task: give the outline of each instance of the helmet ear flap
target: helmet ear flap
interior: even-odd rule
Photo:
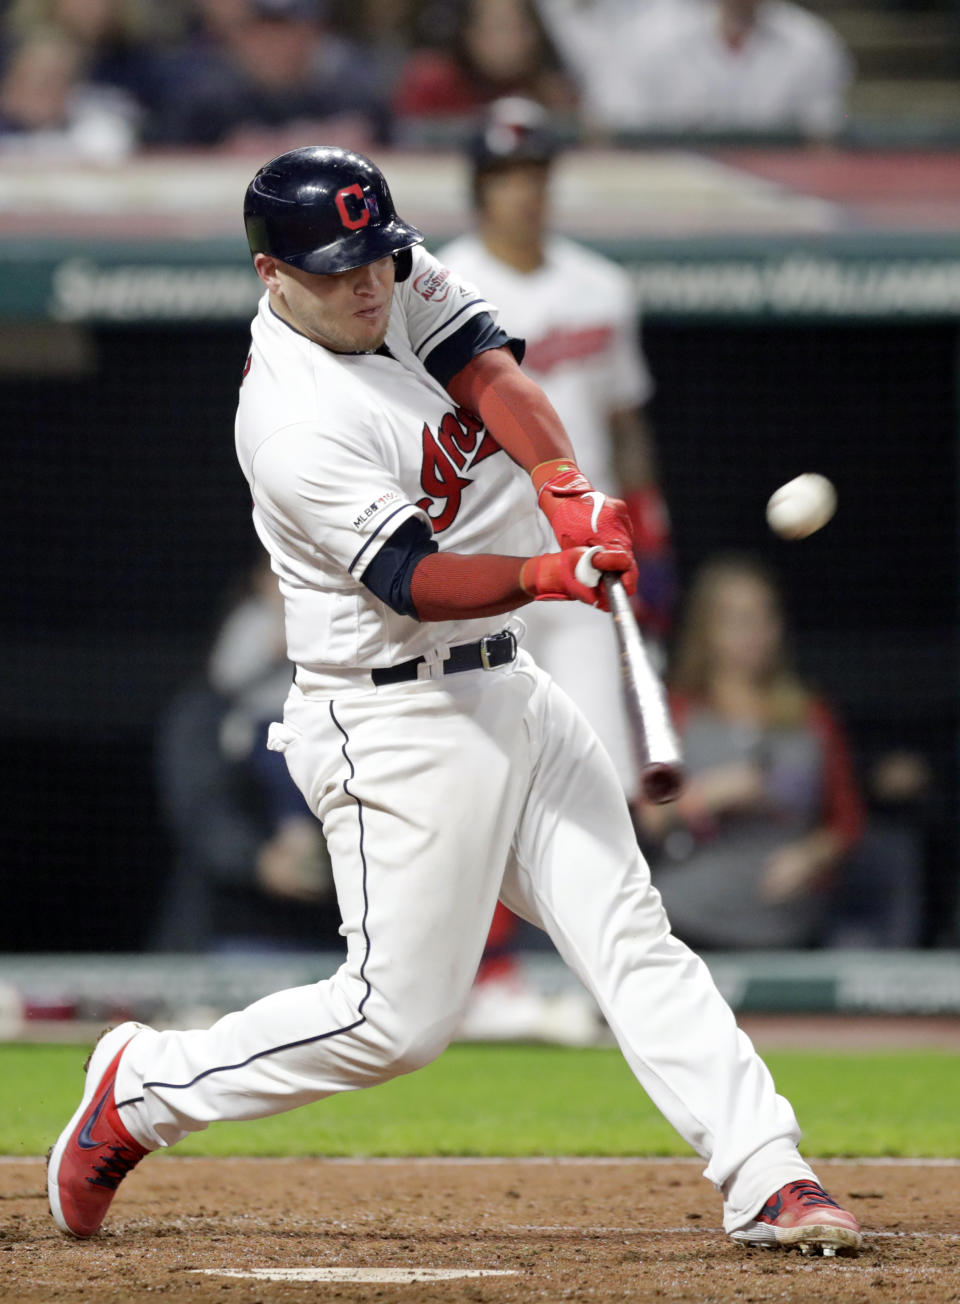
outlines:
[[[412,268],[412,252],[410,248],[407,248],[394,253],[393,257],[395,270],[395,281],[399,283],[406,280],[410,275]]]

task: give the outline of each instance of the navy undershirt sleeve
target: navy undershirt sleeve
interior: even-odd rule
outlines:
[[[423,360],[426,369],[443,387],[478,354],[499,347],[508,346],[519,364],[523,360],[525,349],[525,341],[509,335],[499,327],[488,312],[480,312],[473,316],[457,331],[435,347]]]
[[[419,619],[411,594],[413,573],[418,563],[426,556],[440,550],[428,527],[420,518],[412,517],[404,521],[383,545],[364,571],[362,581],[374,595],[400,614]]]

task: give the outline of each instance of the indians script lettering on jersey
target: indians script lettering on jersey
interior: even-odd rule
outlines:
[[[396,286],[384,350],[369,354],[336,354],[309,340],[274,313],[265,294],[253,323],[250,362],[241,387],[236,426],[238,456],[252,491],[254,524],[278,575],[284,599],[288,654],[300,666],[336,684],[339,671],[390,664],[427,653],[441,645],[466,642],[502,627],[504,617],[422,624],[389,608],[362,584],[363,572],[392,533],[413,515],[429,522],[441,550],[532,555],[552,546],[528,476],[499,447],[473,414],[460,410],[430,370],[439,357],[451,375],[469,360],[469,353],[459,360],[455,352],[470,320],[483,314],[496,321],[497,312],[481,295],[418,246],[410,277]]]
[[[417,505],[429,514],[435,535],[445,532],[458,516],[464,491],[473,483],[469,473],[488,457],[502,450],[476,416],[459,407],[454,412],[445,414],[435,434],[425,422],[422,433],[423,459],[421,470],[421,485],[428,496],[419,500]]]

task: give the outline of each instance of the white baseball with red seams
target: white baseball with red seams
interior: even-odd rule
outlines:
[[[776,490],[769,499],[766,510],[767,521],[773,531],[784,538],[795,540],[806,538],[826,525],[835,514],[837,503],[837,494],[831,481],[821,474],[810,472],[799,475]]]
[[[343,355],[314,344],[261,305],[237,417],[237,451],[253,492],[255,524],[280,577],[297,682],[270,739],[325,828],[342,916],[347,958],[333,978],[267,997],[202,1031],[138,1032],[120,1061],[116,1097],[124,1124],[147,1147],[167,1145],[216,1121],[264,1117],[338,1092],[370,1086],[424,1065],[443,1050],[461,1019],[497,898],[547,931],[561,954],[596,998],[640,1084],[706,1163],[705,1174],[724,1193],[727,1230],[746,1223],[784,1182],[813,1177],[797,1150],[798,1122],[697,957],[673,937],[637,842],[615,768],[583,715],[526,653],[494,669],[442,675],[449,648],[501,627],[503,619],[423,624],[388,607],[363,586],[363,572],[400,524],[414,516],[431,519],[441,549],[526,554],[541,550],[545,532],[528,476],[455,405],[423,363],[473,315],[492,311],[481,297],[416,248],[411,277],[396,287],[386,352]],[[376,687],[369,670],[423,655],[419,679]]]

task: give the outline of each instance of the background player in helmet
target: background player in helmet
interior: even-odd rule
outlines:
[[[560,145],[543,107],[530,100],[512,96],[493,103],[467,148],[471,192],[476,214],[476,229],[440,249],[437,256],[452,270],[485,289],[511,331],[525,340],[524,370],[544,389],[569,433],[579,464],[593,484],[622,496],[630,511],[645,629],[657,637],[667,633],[674,599],[674,571],[666,508],[654,478],[651,433],[642,409],[654,387],[638,341],[638,307],[627,275],[619,266],[569,239],[551,233],[549,193],[552,165]],[[572,610],[541,603],[523,614],[527,630],[523,645],[585,713],[613,759],[631,804],[636,798],[638,777],[617,667],[619,655],[612,623],[582,605]],[[555,1036],[554,1004],[525,979],[512,950],[516,943],[517,922],[501,904],[497,910],[487,950],[460,1034],[475,1039]],[[579,993],[564,997],[563,1019],[568,1040],[594,1041],[599,1026]],[[590,673],[594,666],[606,666],[607,674]]]
[[[505,327],[525,340],[524,370],[543,388],[569,433],[578,462],[592,483],[626,501],[633,529],[645,632],[661,637],[668,629],[674,597],[674,577],[667,512],[655,480],[651,433],[643,411],[654,385],[638,342],[638,308],[628,276],[619,266],[573,241],[550,232],[549,188],[558,142],[541,105],[511,97],[494,103],[469,146],[469,162],[477,228],[442,248],[437,255],[453,271],[481,287],[498,307]],[[624,777],[628,799],[636,798],[636,770],[615,667],[619,656],[611,623],[586,610],[559,610],[543,605],[523,616],[528,625],[527,646],[535,658],[584,710]],[[584,674],[585,667],[600,664],[612,668],[608,675]]]
[[[617,773],[583,716],[503,628],[502,615],[537,597],[597,604],[604,570],[635,580],[624,508],[594,491],[571,458],[568,438],[549,404],[515,364],[520,345],[503,332],[491,305],[419,247],[420,233],[397,217],[381,173],[363,157],[318,146],[275,159],[247,189],[250,244],[264,288],[237,412],[237,448],[254,500],[254,523],[279,577],[296,680],[271,741],[324,826],[347,943],[347,959],[332,979],[270,996],[204,1030],[162,1032],[127,1022],[102,1038],[89,1063],[83,1100],[51,1152],[47,1186],[57,1226],[80,1237],[97,1231],[120,1180],[148,1152],[219,1120],[261,1117],[414,1070],[443,1051],[467,997],[498,894],[548,933],[599,1001],[634,1073],[664,1113],[707,1161],[706,1174],[724,1194],[726,1229],[741,1240],[856,1248],[857,1222],[827,1197],[797,1151],[797,1120],[697,958],[672,936],[636,843]],[[562,551],[543,552],[548,521]]]

